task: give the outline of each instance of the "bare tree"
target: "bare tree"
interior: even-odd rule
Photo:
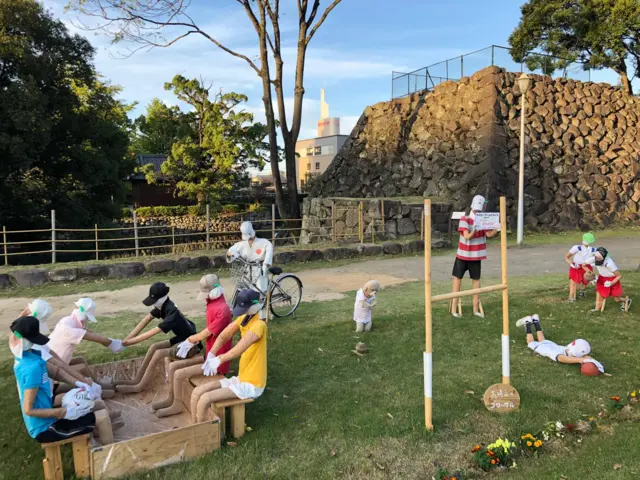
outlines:
[[[295,73],[293,113],[290,124],[287,117],[283,87],[283,73],[282,42],[280,24],[280,0],[235,0],[244,10],[255,30],[257,37],[259,54],[257,59],[233,50],[218,41],[214,33],[203,31],[189,14],[190,0],[70,0],[69,7],[73,10],[97,19],[97,25],[84,25],[85,29],[98,30],[106,34],[115,42],[126,41],[138,46],[129,52],[158,47],[168,47],[191,35],[200,35],[227,53],[245,61],[261,79],[270,148],[270,165],[275,182],[277,206],[282,214],[294,218],[300,218],[297,184],[295,145],[300,132],[304,91],[304,70],[307,49],[314,35],[341,0],[333,0],[320,15],[320,0],[296,0],[298,21],[297,54]],[[285,201],[278,163],[280,154],[277,144],[276,127],[280,129],[283,140],[287,182],[288,202]],[[276,122],[273,100],[275,90],[278,118]]]

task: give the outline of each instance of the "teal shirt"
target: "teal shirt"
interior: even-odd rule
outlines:
[[[48,429],[48,427],[57,420],[54,418],[42,418],[29,416],[24,413],[23,403],[25,390],[36,388],[38,389],[33,408],[36,409],[48,409],[53,408],[51,385],[47,372],[46,363],[41,357],[39,352],[29,351],[24,351],[22,359],[15,358],[14,367],[14,373],[16,378],[20,400],[20,404],[24,422],[30,436],[34,438],[39,434]]]

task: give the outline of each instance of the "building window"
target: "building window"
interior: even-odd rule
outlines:
[[[320,146],[315,146],[315,155],[321,155],[322,151],[322,147]]]
[[[313,154],[313,147],[308,147],[306,151],[306,155],[308,156],[312,156]]]
[[[307,165],[307,171],[310,171],[311,169],[311,165],[309,162]]]
[[[320,162],[315,162],[315,170],[320,170]]]

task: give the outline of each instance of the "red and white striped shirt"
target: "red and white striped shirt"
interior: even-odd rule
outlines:
[[[471,231],[474,224],[474,220],[473,216],[463,216],[460,220],[458,230],[460,234],[459,244],[457,252],[457,258],[467,261],[477,261],[486,259],[486,236],[485,231],[476,231],[471,239],[468,240],[464,238],[463,233],[466,231]]]

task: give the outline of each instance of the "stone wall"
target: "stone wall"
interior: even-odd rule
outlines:
[[[505,194],[513,225],[517,197],[520,121],[520,95],[516,82],[517,75],[496,67],[489,67],[459,81],[443,83],[430,92],[367,107],[347,141],[311,194],[312,197],[354,196],[363,197],[422,195],[451,203],[456,211],[466,209],[473,195],[479,193],[488,197],[490,209],[497,208],[497,197]],[[589,228],[639,220],[640,182],[640,142],[638,137],[640,100],[606,84],[586,83],[533,75],[532,89],[527,93],[525,192],[526,223],[529,227],[549,229]]]
[[[319,198],[306,198],[303,203],[303,217],[301,239],[302,244],[335,240],[340,242],[359,241],[360,231],[363,231],[364,241],[371,242],[381,239],[395,239],[402,236],[420,234],[423,228],[422,223],[423,203],[386,199],[330,198]],[[433,203],[432,230],[442,233],[447,233],[449,219],[451,215],[451,205],[447,203]],[[360,216],[359,203],[362,203],[362,220]]]

